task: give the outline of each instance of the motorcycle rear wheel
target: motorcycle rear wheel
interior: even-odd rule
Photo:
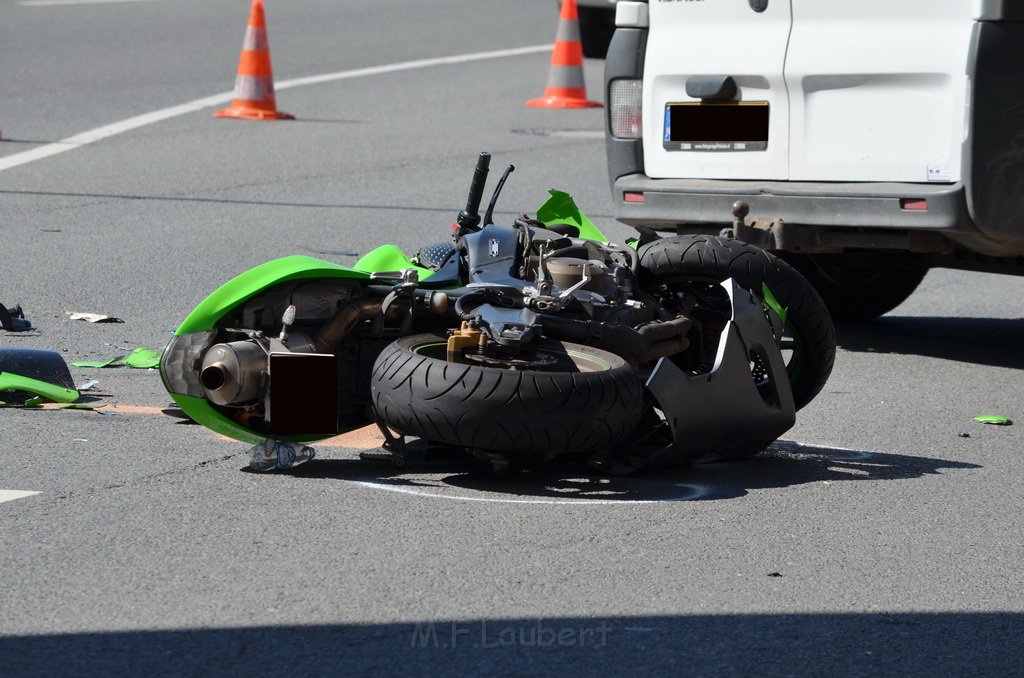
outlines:
[[[641,286],[649,290],[678,281],[718,283],[731,277],[740,285],[760,295],[763,283],[786,311],[786,316],[782,346],[797,410],[804,407],[820,392],[829,377],[834,363],[836,348],[836,330],[825,303],[812,285],[795,269],[777,257],[757,247],[741,241],[711,235],[681,235],[655,240],[639,249]]]
[[[449,363],[445,359],[446,337],[440,334],[424,334],[402,337],[384,349],[375,363],[371,381],[372,401],[378,420],[402,434],[476,451],[499,453],[521,462],[544,461],[562,453],[587,453],[605,449],[622,441],[636,428],[644,407],[643,387],[637,374],[622,358],[609,352],[572,343],[543,340],[539,349],[555,362],[551,369],[505,369],[477,364]]]

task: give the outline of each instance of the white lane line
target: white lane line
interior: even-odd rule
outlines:
[[[77,5],[107,4],[135,2],[144,2],[163,1],[161,0],[22,0],[16,4],[23,6],[36,7],[58,6]]]
[[[32,491],[8,490],[0,490],[0,503],[2,503],[19,499],[38,494],[40,492]]]
[[[91,144],[128,131],[231,101],[234,92],[226,92],[137,116],[118,122],[103,126],[30,150],[0,158],[0,171],[13,168]],[[341,80],[378,75],[431,67],[510,57],[551,51],[552,45],[532,46],[417,60],[285,80],[275,84],[275,89],[280,90]]]
[[[229,102],[232,98],[233,93],[226,93],[192,101],[187,103],[141,115],[108,125],[100,127],[27,151],[0,158],[0,171],[52,156],[90,144],[112,136],[174,117],[197,111],[207,107]]]

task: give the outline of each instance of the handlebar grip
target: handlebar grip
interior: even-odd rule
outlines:
[[[477,162],[467,201],[465,212],[469,215],[477,217],[479,208],[482,198],[489,170],[489,165],[491,157],[488,152],[481,152]]]

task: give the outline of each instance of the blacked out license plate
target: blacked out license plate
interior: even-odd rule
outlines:
[[[675,151],[728,152],[763,151],[767,149],[769,129],[769,102],[684,102],[665,104],[664,149]]]

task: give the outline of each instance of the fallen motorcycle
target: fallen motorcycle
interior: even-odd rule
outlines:
[[[185,318],[164,351],[160,371],[165,386],[185,415],[212,430],[271,452],[279,441],[289,448],[375,423],[384,434],[386,454],[401,463],[411,442],[466,451],[500,469],[546,461],[560,454],[580,454],[596,466],[618,474],[646,466],[732,459],[758,453],[793,425],[796,411],[814,398],[830,375],[835,352],[835,331],[822,299],[800,274],[770,254],[745,243],[716,236],[661,237],[647,230],[625,245],[611,244],[566,194],[555,191],[534,218],[522,213],[508,225],[493,224],[494,207],[513,166],[506,166],[482,217],[479,213],[491,157],[483,152],[477,161],[465,209],[458,213],[451,240],[426,246],[412,259],[394,245],[380,245],[350,268],[303,255],[277,259],[243,273],[213,292]]]

